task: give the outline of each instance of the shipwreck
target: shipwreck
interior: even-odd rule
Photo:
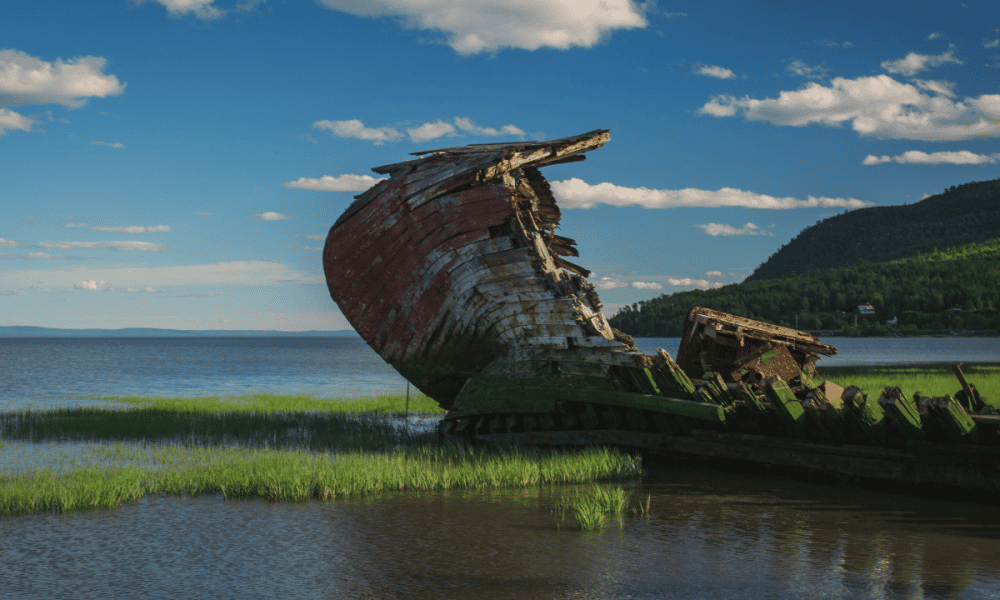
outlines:
[[[578,256],[574,240],[557,234],[561,211],[540,168],[579,160],[611,139],[606,129],[550,141],[473,145],[416,152],[413,159],[372,169],[389,177],[357,197],[331,228],[323,251],[324,270],[332,298],[363,339],[414,386],[449,411],[440,424],[440,434],[482,444],[575,446],[605,443],[667,457],[698,457],[824,473],[842,478],[994,492],[1000,490],[1000,412],[957,372],[963,388],[953,397],[905,397],[897,387],[868,393],[855,387],[844,389],[821,378],[815,363],[820,356],[837,353],[813,335],[699,307],[692,307],[675,361],[664,349],[647,356],[630,337],[610,327],[587,269],[568,260]]]

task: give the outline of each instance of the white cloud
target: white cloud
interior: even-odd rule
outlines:
[[[706,276],[709,277],[722,277],[723,275],[721,271],[715,270],[717,271],[712,271],[706,272]]]
[[[958,151],[927,153],[915,150],[905,152],[899,155],[893,156],[883,155],[879,157],[872,155],[868,155],[861,164],[866,165],[876,165],[891,162],[902,164],[946,164],[969,165],[996,164],[1000,159],[1000,152],[989,155],[977,154],[966,150]]]
[[[235,261],[212,264],[201,264],[157,267],[86,268],[51,270],[0,270],[0,289],[31,287],[63,288],[67,289],[87,285],[79,289],[96,289],[90,285],[112,289],[143,289],[150,287],[157,289],[184,286],[212,286],[239,285],[262,286],[289,284],[320,284],[326,282],[322,276],[303,274],[277,262],[267,261]]]
[[[647,290],[655,290],[662,289],[663,286],[661,284],[653,282],[646,282],[636,281],[631,283],[632,288]]]
[[[956,96],[954,89],[956,84],[954,82],[950,82],[943,80],[929,80],[913,79],[913,81],[919,88],[923,89],[952,98]]]
[[[214,216],[214,213],[206,212],[193,212],[189,214],[192,214],[208,216]]]
[[[985,95],[956,102],[941,94],[931,95],[921,92],[917,86],[900,82],[886,75],[852,79],[834,78],[828,87],[814,82],[797,91],[782,91],[778,97],[761,100],[724,95],[715,97],[698,111],[718,117],[740,115],[749,120],[763,120],[779,126],[802,126],[813,123],[836,127],[848,122],[859,135],[888,139],[906,139],[928,141],[950,141],[1000,136],[1000,95]],[[941,87],[942,82],[922,82],[926,87]]]
[[[936,39],[942,36],[943,34],[939,32],[931,32],[933,33],[929,34],[927,39],[930,40]]]
[[[3,239],[5,238],[0,238],[0,247],[9,247],[21,245],[19,243],[13,240]]]
[[[411,129],[406,129],[412,141],[418,143],[444,136],[455,136],[455,127],[448,123],[439,120],[434,123],[426,123],[418,127]]]
[[[313,123],[313,128],[326,129],[338,137],[353,138],[372,141],[376,144],[381,144],[387,141],[393,141],[402,137],[401,133],[392,127],[374,128],[365,127],[360,120],[355,119],[351,120],[337,121],[323,120]]]
[[[169,232],[173,230],[167,225],[149,226],[92,226],[82,222],[71,221],[64,224],[64,227],[71,228],[81,228],[94,231],[115,232],[137,233],[156,232]]]
[[[99,141],[94,141],[90,143],[93,145],[99,145],[113,148],[117,149],[121,149],[125,148],[124,144],[117,142],[110,143]]]
[[[213,5],[214,0],[133,0],[138,4],[142,4],[148,2],[153,2],[161,5],[165,7],[171,17],[179,18],[189,14],[203,20],[212,20],[220,18],[225,15],[225,11]]]
[[[733,71],[719,66],[714,66],[704,65],[695,72],[698,74],[723,79],[733,78],[735,75]]]
[[[859,208],[874,204],[853,198],[846,199],[809,196],[806,201],[788,197],[781,198],[730,188],[723,188],[717,191],[709,191],[690,188],[679,190],[663,190],[644,188],[629,188],[607,183],[592,185],[576,178],[551,182],[550,186],[562,208],[590,208],[600,203],[616,206],[641,206],[649,208],[704,207],[739,206],[751,208],[784,209],[811,207],[832,207]]]
[[[988,40],[983,42],[984,48],[1000,48],[1000,38],[996,38],[998,39]]]
[[[302,248],[303,250],[312,251],[323,251],[324,247],[313,247],[303,246]]]
[[[0,296],[12,296],[16,295],[18,296],[22,296],[26,295],[26,292],[22,291],[16,291],[0,290]]]
[[[829,69],[821,66],[811,66],[801,60],[795,59],[788,65],[787,70],[796,75],[808,78],[824,78]]]
[[[604,290],[627,287],[630,286],[628,282],[618,279],[606,276],[605,276],[591,282],[597,290]]]
[[[703,289],[708,289],[721,287],[725,285],[720,282],[710,282],[704,279],[678,278],[667,277],[666,280],[669,285],[677,287],[693,287]]]
[[[470,118],[455,117],[453,124],[439,119],[435,122],[428,122],[412,128],[406,128],[406,132],[412,142],[419,143],[445,136],[454,137],[464,134],[486,136],[516,136],[523,137],[527,134],[517,126],[509,124],[498,129],[490,127],[481,127],[472,122]],[[377,128],[366,127],[359,119],[340,121],[319,120],[313,124],[314,128],[326,129],[338,136],[373,141],[376,145],[399,140],[404,136],[398,129],[388,126]]]
[[[709,236],[733,236],[756,235],[773,235],[772,233],[749,222],[743,227],[738,229],[729,225],[715,223],[701,224],[695,226],[702,228]]]
[[[136,241],[87,242],[64,242],[42,241],[37,246],[43,248],[66,249],[90,249],[116,251],[148,251],[159,252],[168,250],[165,245]]]
[[[908,77],[925,70],[947,63],[964,64],[962,61],[953,56],[954,45],[948,51],[939,55],[923,55],[912,52],[908,53],[906,57],[892,61],[885,61],[880,64],[887,72],[901,74]]]
[[[259,220],[267,222],[269,221],[282,220],[288,219],[289,217],[273,211],[270,211],[255,215],[255,217]]]
[[[534,50],[543,47],[566,49],[576,46],[592,47],[616,29],[646,28],[646,5],[629,0],[469,0],[450,2],[434,0],[318,0],[325,7],[362,17],[398,17],[404,27],[445,33],[444,42],[462,55],[496,51],[502,48],[516,48]]]
[[[14,130],[31,131],[32,121],[26,117],[8,109],[0,108],[0,136],[5,135],[8,130]]]
[[[43,252],[32,252],[25,254],[18,254],[0,253],[0,259],[16,258],[29,259],[52,259],[71,260],[93,262],[97,262],[103,259],[98,258],[55,255]]]
[[[386,178],[376,178],[366,175],[345,174],[337,177],[326,175],[319,178],[312,178],[300,177],[297,181],[285,182],[284,187],[291,189],[299,189],[317,191],[364,191]]]
[[[327,236],[326,234],[302,234],[302,237],[315,240],[325,240]]]
[[[77,283],[74,287],[77,289],[95,290],[95,291],[103,289],[105,282],[103,279],[99,283],[95,280],[90,280],[88,281],[81,281]]]
[[[0,51],[0,105],[11,106],[37,104],[59,103],[71,108],[77,108],[84,105],[87,98],[112,96],[124,93],[124,87],[115,76],[102,73],[107,61],[103,58],[91,56],[74,58],[66,61],[58,59],[52,64],[16,50],[9,49]],[[0,111],[0,119],[6,120],[13,113]]]
[[[506,135],[525,136],[526,134],[523,130],[511,124],[503,126],[500,130],[492,128],[485,128],[476,126],[469,118],[455,117],[454,122],[457,127],[463,131],[472,135],[495,136]]]

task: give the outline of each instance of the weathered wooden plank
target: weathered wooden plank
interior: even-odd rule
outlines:
[[[911,400],[907,398],[898,387],[887,386],[878,400],[879,405],[883,408],[894,431],[907,439],[921,439],[923,435],[923,427],[918,408]]]

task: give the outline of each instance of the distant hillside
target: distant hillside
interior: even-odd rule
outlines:
[[[675,337],[681,334],[687,311],[696,305],[785,326],[808,330],[832,330],[869,335],[892,332],[915,333],[922,331],[992,330],[995,335],[1000,326],[1000,243],[1000,238],[880,263],[863,263],[831,270],[814,270],[799,276],[761,281],[747,281],[707,291],[697,290],[666,295],[626,307],[609,321],[613,327],[636,337]],[[871,303],[874,315],[859,314],[858,305]]]
[[[93,329],[64,329],[29,326],[0,326],[0,338],[138,338],[161,337],[238,337],[242,338],[255,337],[356,337],[357,333],[353,330],[329,331],[306,331],[288,332],[268,330],[257,331],[253,330],[184,330],[149,328]]]
[[[932,252],[936,249],[942,249],[1000,238],[1000,179],[953,186],[944,192],[911,205],[874,207],[854,210],[823,220],[805,229],[757,268],[747,281],[759,281],[782,278],[812,271],[839,268],[866,262],[879,263]]]

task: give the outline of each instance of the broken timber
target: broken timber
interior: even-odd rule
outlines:
[[[322,258],[330,294],[362,338],[410,382],[449,411],[440,425],[441,434],[485,444],[577,446],[604,443],[663,455],[700,457],[796,468],[855,478],[1000,491],[1000,410],[981,396],[955,367],[962,389],[952,398],[905,397],[896,387],[869,395],[853,387],[845,390],[818,377],[816,359],[837,352],[807,333],[699,307],[690,310],[675,362],[662,348],[654,356],[639,352],[631,338],[612,329],[601,312],[602,305],[586,269],[563,258],[579,256],[572,239],[555,234],[562,214],[540,168],[579,160],[611,139],[606,129],[552,141],[473,145],[414,153],[418,158],[373,169],[390,177],[357,197],[330,230]]]

